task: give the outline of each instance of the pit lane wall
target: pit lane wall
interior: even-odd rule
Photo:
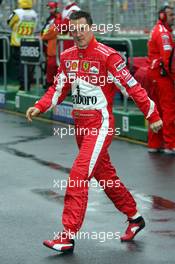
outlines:
[[[9,60],[7,69],[8,69],[8,80],[7,90],[4,90],[3,85],[0,85],[0,108],[2,108],[16,112],[25,113],[27,108],[32,105],[41,97],[45,90],[40,89],[38,94],[38,90],[36,87],[31,90],[31,92],[24,92],[18,91],[18,87],[15,79],[16,73],[14,77],[15,68],[14,70],[13,66]],[[146,123],[142,113],[130,102],[129,103],[128,111],[124,111],[120,101],[118,106],[118,102],[116,102],[114,110],[114,114],[116,123],[116,128],[120,129],[120,136],[123,136],[129,138],[146,142],[147,140],[147,123]],[[71,113],[72,107],[71,99],[69,96],[62,104],[58,106],[52,111],[50,111],[43,115],[43,117],[49,119],[58,121],[69,124],[73,124]],[[143,36],[135,36],[128,38],[131,40],[133,48],[133,57],[142,57],[146,56],[147,52],[146,44],[147,42],[147,37]],[[108,38],[104,39],[99,39],[104,43],[114,48],[115,48],[115,38]],[[2,66],[0,63],[0,79],[2,75]],[[0,49],[0,53],[3,51]]]
[[[147,143],[147,126],[143,115],[137,108],[132,105],[132,109],[126,112],[122,110],[122,106],[120,106],[120,109],[114,109],[113,111],[115,119],[115,126],[120,133],[119,137],[120,136],[129,138],[142,141]],[[40,96],[33,94],[28,94],[24,92],[17,92],[16,94],[9,91],[9,93],[5,93],[0,89],[0,108],[5,109],[12,111],[21,113],[25,113],[28,107],[33,105],[40,97]],[[68,124],[73,124],[73,120],[71,114],[72,108],[73,106],[71,101],[71,97],[68,97],[62,104],[58,105],[52,110],[42,115],[43,119],[44,118],[61,122]]]

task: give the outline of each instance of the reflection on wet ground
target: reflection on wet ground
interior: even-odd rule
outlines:
[[[170,222],[174,221],[175,223],[175,218],[166,218],[156,219],[152,218],[151,220],[150,218],[151,222],[162,222],[163,223]]]
[[[175,202],[162,197],[157,196],[153,195],[147,195],[142,193],[142,194],[136,192],[132,190],[131,191],[131,192],[135,198],[141,206],[143,209],[147,209],[162,210],[170,210],[175,211]]]
[[[174,205],[175,203],[169,200],[165,199],[161,197],[153,196],[148,196],[152,202],[151,207],[148,209],[152,210],[153,209],[158,211],[158,210],[162,211],[163,210],[173,210],[174,212]],[[64,200],[64,195],[61,194],[50,189],[44,189],[40,188],[42,189],[32,189],[32,192],[52,202],[58,202],[62,204],[63,204]],[[157,229],[157,224],[154,229],[150,230],[150,232],[156,234],[156,235],[167,236],[173,238],[175,237],[175,229],[163,229],[161,226],[161,230],[154,230]],[[139,241],[138,243],[137,241],[133,241],[129,243],[128,242],[127,247],[129,251],[138,251],[138,252],[142,251],[142,247],[145,246]],[[175,217],[168,218],[164,218],[158,217],[160,218],[150,218],[149,221],[153,223],[172,223],[174,226],[175,221]],[[90,207],[91,211],[96,211],[96,212],[101,209],[95,204],[91,203],[88,207]],[[136,199],[135,195],[134,197],[137,201],[138,203],[138,194]],[[143,201],[142,199],[142,203],[144,203]]]
[[[155,196],[151,196],[143,194],[136,194],[132,191],[131,191],[134,197],[139,204],[141,203],[143,208],[144,208],[144,203],[149,203],[149,207],[145,207],[148,209],[160,210],[170,210],[175,211],[175,202],[169,200],[161,197]],[[44,197],[52,200],[53,198],[56,199],[60,197],[59,193],[56,192],[50,189],[33,189],[32,192],[39,194]],[[162,219],[152,219],[153,222],[167,222],[172,221],[175,219],[173,218],[164,218]],[[147,200],[140,199],[140,197],[147,197],[150,199],[146,201]]]
[[[54,190],[46,189],[33,189],[32,192],[39,195],[48,200],[56,202],[60,202],[63,203],[64,197],[64,195],[60,195],[59,193],[52,191]]]
[[[125,142],[115,141],[110,149],[111,155],[119,166],[119,170],[123,170],[128,175],[127,186],[134,186],[134,190],[130,190],[137,202],[140,212],[144,215],[146,222],[146,227],[135,240],[129,243],[120,243],[120,241],[108,240],[104,243],[101,243],[97,240],[92,240],[76,241],[76,249],[71,258],[64,256],[63,258],[54,253],[42,248],[41,241],[51,232],[57,230],[58,223],[58,219],[54,218],[52,213],[55,209],[62,210],[64,199],[64,191],[57,186],[51,185],[51,181],[56,172],[58,179],[65,179],[70,171],[69,164],[73,164],[68,152],[75,149],[75,143],[68,137],[64,137],[65,150],[66,154],[59,162],[50,162],[51,156],[49,152],[58,151],[60,156],[63,150],[54,145],[56,139],[52,139],[53,133],[51,125],[36,121],[29,125],[21,118],[4,114],[0,114],[1,120],[1,125],[0,129],[1,135],[0,154],[2,159],[1,182],[2,186],[0,194],[1,205],[0,209],[1,215],[0,220],[2,244],[5,243],[3,250],[0,250],[1,259],[0,263],[4,264],[9,263],[17,264],[21,263],[46,264],[56,262],[61,264],[67,262],[76,263],[101,263],[146,264],[150,263],[155,264],[159,263],[164,264],[174,264],[175,218],[175,202],[173,185],[175,182],[175,158],[171,156],[157,155],[148,155],[143,147],[129,144]],[[83,229],[89,231],[124,231],[127,225],[125,222],[125,217],[118,213],[109,200],[96,189],[91,189],[86,220]],[[40,156],[39,149],[36,153],[36,146],[43,148],[43,144],[48,151],[44,156]],[[25,176],[30,174],[27,169],[35,170],[36,177],[29,178],[25,182]],[[9,239],[8,235],[11,226],[13,226],[12,239]],[[6,160],[12,161],[12,166],[7,166]],[[64,167],[65,157],[66,156],[68,168]],[[62,170],[66,174],[60,177]],[[134,174],[134,180],[129,176]],[[13,171],[13,166],[18,168]],[[20,170],[18,170],[19,163],[20,161]],[[53,144],[53,149],[49,144]],[[127,159],[127,164],[123,161]],[[25,162],[29,160],[33,162]],[[37,144],[34,144],[36,139]],[[119,150],[116,154],[116,149]]]
[[[35,155],[29,154],[26,153],[12,148],[6,148],[6,150],[7,152],[15,155],[16,156],[20,157],[27,158],[36,162],[41,165],[46,166],[52,169],[61,171],[67,173],[71,172],[70,171],[70,168],[68,168],[64,167],[59,164],[49,161],[46,161],[36,157]]]
[[[1,142],[0,147],[4,149],[10,145],[16,145],[20,143],[25,143],[37,140],[41,140],[49,137],[46,135],[44,135],[40,134],[42,135],[28,137],[22,136],[20,136],[16,137],[21,139],[15,140],[10,142],[10,141],[7,143],[2,143]]]
[[[175,238],[175,230],[153,230],[155,231],[151,231],[151,232],[156,234],[159,235],[166,236],[170,237]]]
[[[133,252],[142,252],[144,250],[145,244],[145,243],[141,241],[137,241],[133,240],[134,241],[131,241],[127,243],[123,243],[127,248],[128,251]]]
[[[162,197],[148,195],[135,193],[136,192],[131,191],[135,199],[140,206],[138,207],[142,208],[146,208],[147,210],[151,210],[153,209],[157,211],[168,210],[175,211],[175,202],[169,200]],[[40,195],[49,200],[56,200],[60,201],[60,197],[61,199],[65,196],[59,194],[59,193],[54,191],[50,189],[44,189],[40,188],[42,189],[33,189],[32,192],[33,192]],[[149,219],[153,222],[174,222],[175,220],[175,218],[174,217],[168,218],[162,217],[164,218]],[[91,207],[94,207],[94,210],[98,208],[96,208],[99,204],[100,203],[91,203]],[[145,197],[144,198],[145,199],[141,199],[141,197]],[[147,203],[149,203],[149,206],[147,206]],[[147,197],[147,201],[145,198],[146,197]]]
[[[164,175],[164,176],[169,178],[173,178],[175,167],[175,155],[171,155],[161,154],[157,153],[157,156],[154,152],[154,155],[150,155],[150,153],[148,153],[149,155],[150,166],[154,166],[155,170],[155,171],[159,172],[160,175]]]
[[[171,210],[175,211],[175,202],[169,200],[158,196],[152,196],[152,203],[153,209],[162,210]]]
[[[46,166],[54,170],[58,170],[63,172],[68,173],[70,172],[70,168],[64,167],[59,164],[49,161],[46,161],[36,157],[35,155],[26,153],[15,149],[13,148],[7,147],[5,147],[2,149],[9,153],[19,157],[26,158],[36,162],[41,165]]]

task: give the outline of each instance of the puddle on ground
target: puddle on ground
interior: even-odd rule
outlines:
[[[131,192],[134,197],[138,203],[138,206],[143,209],[147,209],[162,210],[168,210],[175,211],[175,202],[165,198],[159,196],[151,195],[141,194],[136,192],[132,190],[131,191]]]

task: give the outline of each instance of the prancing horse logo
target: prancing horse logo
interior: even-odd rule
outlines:
[[[90,67],[90,62],[84,62],[83,64],[83,68],[86,72]]]

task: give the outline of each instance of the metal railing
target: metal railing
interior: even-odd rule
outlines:
[[[25,91],[29,90],[28,89],[28,66],[31,65],[36,66],[36,80],[37,90],[37,94],[39,94],[40,84],[40,78],[45,76],[43,75],[42,74],[42,65],[44,62],[43,45],[42,39],[38,37],[26,37],[21,40],[28,41],[30,42],[28,43],[37,42],[39,43],[39,53],[37,59],[38,60],[32,60],[34,61],[21,57],[21,63],[24,64],[24,83]],[[21,47],[22,49],[22,46]]]
[[[60,56],[59,56],[64,49],[64,41],[69,41],[70,39],[70,41],[74,39],[68,35],[63,36],[65,35],[61,36],[57,36],[56,49],[56,60],[58,67],[60,64]]]
[[[84,0],[76,1],[82,9],[90,12],[94,20],[94,23],[99,24],[103,23],[107,24],[109,23],[114,25],[119,23],[121,26],[121,30],[129,33],[136,31],[143,33],[145,29],[147,30],[151,29],[157,18],[157,12],[159,8],[168,2],[170,5],[174,5],[174,0],[164,1],[166,0],[90,0],[88,1]],[[6,22],[9,16],[17,6],[17,0],[3,0],[0,6],[1,11],[0,14],[0,29],[9,29]],[[40,30],[42,26],[45,22],[49,14],[46,6],[49,0],[33,0],[33,8],[37,11],[39,19],[38,22],[39,22],[38,29]],[[59,0],[62,4],[62,9],[64,5],[64,0]]]
[[[158,17],[158,11],[161,7],[169,2],[170,5],[174,6],[174,1],[156,0],[99,0],[88,0],[88,8],[93,18],[94,22],[98,25],[104,23],[105,25],[110,24],[115,25],[120,23],[120,32],[109,32],[108,36],[115,36],[119,33],[124,34],[122,33],[129,34],[142,34],[151,30],[155,23]]]
[[[3,79],[4,89],[7,90],[7,64],[10,58],[10,45],[9,38],[6,36],[0,35],[0,40],[2,40],[3,49],[2,54],[3,54],[3,58],[0,58],[0,63],[3,63]]]
[[[118,51],[126,57],[128,61],[127,60],[128,67],[131,73],[133,72],[133,46],[131,40],[126,38],[115,38],[105,37],[104,39],[103,37],[101,41],[105,44],[110,42],[113,43],[113,46],[116,45],[116,48],[118,44],[119,45],[119,49],[118,47],[117,50]],[[126,113],[128,110],[128,97],[124,95],[123,96],[123,109]],[[125,45],[126,49],[124,53],[122,48],[120,51],[120,45]],[[127,55],[125,54],[127,51]]]

